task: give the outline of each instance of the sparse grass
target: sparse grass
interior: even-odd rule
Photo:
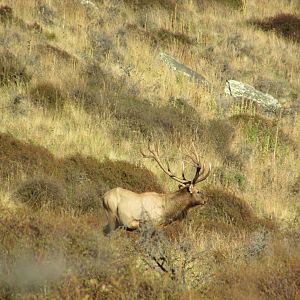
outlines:
[[[163,1],[157,0],[93,1],[97,8],[79,1],[0,0],[0,31],[1,35],[0,80],[0,299],[286,299],[297,299],[299,295],[299,158],[300,123],[299,116],[281,116],[278,121],[245,107],[242,114],[233,110],[225,115],[216,108],[216,95],[223,92],[226,78],[240,80],[277,97],[284,106],[296,106],[300,91],[299,44],[297,40],[297,25],[300,8],[296,1],[278,0],[267,6],[264,1],[195,1]],[[204,162],[213,164],[212,174],[206,182],[208,187],[202,189],[203,195],[209,199],[207,205],[191,209],[185,221],[179,221],[163,228],[134,232],[117,231],[107,238],[102,235],[102,227],[106,223],[101,201],[103,193],[113,187],[120,186],[138,192],[176,190],[176,184],[170,180],[151,162],[141,158],[139,150],[146,147],[149,137],[165,147],[164,158],[170,158],[171,168],[179,174],[181,153],[194,142]],[[217,90],[215,94],[184,76],[168,69],[159,58],[160,51],[165,51],[206,77]],[[11,106],[16,95],[22,96],[21,102]],[[156,262],[164,263],[168,271],[164,271]]]
[[[286,132],[279,128],[280,126],[279,121],[269,120],[259,116],[243,115],[236,115],[231,118],[231,122],[236,126],[242,128],[243,131],[247,140],[252,143],[257,145],[260,149],[261,153],[270,151],[271,152],[276,150],[280,151],[283,156],[287,151],[292,150],[297,151],[298,145],[290,138]]]

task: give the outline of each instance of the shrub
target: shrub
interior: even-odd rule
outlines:
[[[300,19],[298,16],[290,14],[280,14],[275,16],[264,20],[251,20],[248,22],[250,25],[254,25],[260,28],[265,31],[274,31],[285,38],[295,42],[300,43]]]
[[[135,24],[130,24],[126,26],[128,27],[127,28],[130,32],[135,34],[141,38],[147,41],[154,47],[162,47],[166,46],[170,44],[177,43],[188,46],[195,44],[195,43],[190,37],[183,33],[175,33],[169,30],[163,28],[150,30],[152,29],[147,29],[140,28]]]
[[[118,186],[138,192],[153,191],[162,192],[162,188],[158,183],[154,174],[145,168],[136,166],[125,161],[112,161],[107,159],[101,162],[91,157],[84,157],[78,154],[73,156],[61,159],[55,158],[49,151],[42,147],[19,141],[8,134],[0,134],[0,178],[18,184],[19,180],[19,174],[24,173],[29,179],[19,185],[17,193],[22,201],[34,207],[39,208],[44,204],[55,205],[58,203],[65,207],[69,206],[80,212],[87,212],[96,211],[102,207],[101,202],[101,198],[107,190]],[[66,200],[65,193],[67,193],[68,203],[62,200]]]
[[[58,209],[62,207],[66,207],[66,198],[67,198],[65,190],[61,183],[56,180],[49,178],[34,178],[21,183],[17,189],[15,193],[16,197],[22,202],[26,204],[35,209],[40,209],[46,207],[52,209]]]
[[[211,283],[210,289],[210,294],[213,299],[279,299],[283,300],[298,299],[300,292],[300,280],[299,247],[292,249],[281,249],[279,254],[273,242],[273,252],[266,255],[257,260],[241,265],[228,265],[216,274],[215,278]]]
[[[73,182],[81,178],[84,180],[88,180],[99,186],[105,187],[103,189],[118,187],[118,186],[138,192],[153,191],[162,192],[162,187],[158,184],[154,174],[145,168],[136,166],[125,161],[113,161],[106,159],[102,163],[91,157],[83,157],[79,155],[73,156],[62,160],[66,182]]]
[[[208,201],[204,206],[190,210],[187,220],[192,222],[196,228],[203,226],[205,229],[224,233],[229,233],[233,231],[243,230],[252,231],[260,227],[265,227],[269,229],[275,229],[275,224],[268,221],[260,219],[256,217],[249,205],[242,199],[230,192],[226,192],[216,189],[206,189],[204,192],[204,196]]]
[[[72,198],[72,202],[70,204],[73,209],[82,213],[89,213],[96,212],[102,209],[102,203],[101,199],[102,195],[109,189],[105,183],[98,182],[98,184],[97,185],[89,182],[85,182],[75,186]]]
[[[19,172],[22,172],[29,176],[33,176],[35,174],[46,174],[50,176],[57,174],[58,167],[55,161],[54,157],[48,150],[43,147],[20,141],[16,139],[10,134],[0,133],[0,178],[2,179],[15,178]]]
[[[58,109],[62,108],[65,103],[65,97],[63,94],[61,89],[50,82],[40,82],[29,90],[29,95],[30,99],[35,105],[40,106],[44,108],[53,110],[54,109]]]

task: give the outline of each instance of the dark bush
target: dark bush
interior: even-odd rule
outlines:
[[[1,180],[8,180],[18,186],[17,193],[22,201],[32,206],[37,208],[44,204],[61,206],[65,207],[69,206],[80,212],[88,212],[95,211],[102,207],[101,198],[107,190],[118,186],[138,192],[153,191],[161,192],[163,189],[158,183],[153,173],[143,167],[139,167],[124,161],[112,161],[107,159],[101,162],[91,157],[84,157],[78,154],[73,156],[61,159],[55,158],[49,151],[42,147],[19,141],[8,134],[0,134],[0,176]],[[20,184],[20,174],[23,173],[28,179]],[[66,190],[67,198],[70,199],[68,203],[60,200],[66,199],[63,190]]]
[[[40,209],[46,207],[52,209],[58,209],[62,207],[66,207],[67,203],[67,196],[64,188],[62,184],[57,181],[50,178],[37,178],[33,179],[30,179],[20,184],[15,193],[16,197],[22,202],[26,204],[35,209]]]
[[[158,183],[153,173],[143,167],[139,167],[124,161],[113,161],[106,159],[102,163],[91,157],[84,157],[77,155],[65,159],[62,163],[64,169],[66,182],[72,182],[77,181],[81,178],[84,180],[88,180],[104,188],[113,188],[118,186],[138,192],[153,191],[161,192],[162,188]],[[102,184],[105,183],[105,186]]]
[[[75,209],[77,211],[84,213],[88,213],[95,212],[101,209],[102,209],[102,203],[101,198],[105,192],[109,189],[105,183],[100,184],[100,182],[99,181],[98,185],[88,182],[84,182],[76,186],[75,187],[72,198],[72,202],[70,203],[71,207]]]
[[[254,25],[260,28],[265,31],[274,31],[278,34],[290,40],[295,42],[300,43],[300,19],[298,16],[291,14],[280,14],[275,16],[264,20],[251,20],[248,22],[250,25]]]
[[[43,147],[20,141],[16,139],[10,134],[0,133],[0,178],[2,179],[15,178],[20,171],[31,177],[34,174],[46,174],[50,176],[57,173],[58,167],[54,157],[48,150]]]
[[[135,24],[130,24],[126,26],[130,33],[136,34],[138,36],[142,39],[148,41],[154,47],[162,47],[166,46],[170,44],[177,43],[188,46],[191,45],[195,44],[195,43],[190,37],[183,33],[175,33],[169,30],[163,28],[150,30],[152,29],[144,29],[139,27]]]
[[[198,207],[189,211],[187,220],[192,221],[195,227],[203,227],[207,230],[215,231],[225,233],[229,233],[235,230],[242,230],[252,231],[260,227],[265,227],[269,229],[274,229],[275,225],[269,221],[260,219],[256,216],[248,204],[242,199],[229,192],[225,192],[218,189],[206,189],[204,192],[204,197],[209,201],[202,207]]]
[[[16,83],[20,81],[23,82],[27,82],[30,80],[31,76],[27,73],[25,65],[19,61],[20,60],[16,57],[10,52],[6,50],[2,50],[4,51],[0,51],[0,85],[4,85],[9,83],[11,82]]]
[[[35,105],[40,106],[47,109],[53,110],[62,108],[65,103],[66,99],[64,95],[63,94],[61,89],[50,82],[40,82],[29,90],[29,95],[30,99]]]

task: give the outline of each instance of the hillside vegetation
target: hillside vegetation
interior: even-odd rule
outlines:
[[[0,0],[0,299],[293,299],[300,299],[300,117],[296,112],[300,106],[300,6],[298,1],[280,0],[270,2],[257,0],[191,0],[187,1],[163,0]],[[213,164],[212,173],[207,180],[199,185],[208,201],[206,205],[191,209],[185,219],[161,228],[146,226],[135,232],[118,230],[106,237],[101,230],[107,221],[102,207],[103,193],[118,186],[137,192],[152,191],[161,192],[176,191],[177,185],[161,171],[153,161],[141,158],[140,149],[146,148],[150,139],[159,144],[163,158],[169,159],[171,167],[180,174],[181,161],[194,143],[204,162]],[[222,103],[225,84],[230,79],[241,81],[277,98],[284,107],[292,108],[289,114],[267,114],[246,101],[229,106]],[[204,76],[213,86],[214,90],[168,68],[160,58],[160,52],[165,52]]]

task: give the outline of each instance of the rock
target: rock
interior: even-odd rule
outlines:
[[[183,64],[179,63],[176,59],[169,55],[165,53],[161,52],[160,55],[160,59],[165,62],[168,67],[172,70],[179,72],[192,79],[197,79],[195,80],[199,83],[208,84],[210,83],[201,75],[195,71]]]
[[[262,93],[263,92],[257,90],[253,87],[250,85],[234,80],[228,80],[226,83],[225,89],[224,90],[226,94],[231,96],[236,100],[250,100],[254,102],[259,106],[263,108],[264,110],[274,112],[280,109],[282,107],[281,106],[278,100],[272,96],[268,94]]]

